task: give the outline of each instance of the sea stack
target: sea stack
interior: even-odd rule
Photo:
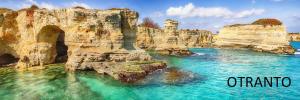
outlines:
[[[164,29],[158,29],[147,27],[142,26],[138,26],[137,37],[137,46],[144,49],[153,50],[157,51],[162,54],[171,55],[189,55],[193,53],[188,50],[188,48],[201,47],[210,47],[213,42],[213,36],[212,32],[206,30],[202,30],[178,29],[179,22],[174,20],[168,19],[164,22]]]
[[[188,49],[188,47],[181,43],[184,41],[181,39],[180,39],[178,31],[177,33],[178,26],[178,22],[174,20],[168,19],[164,22],[164,35],[161,36],[163,36],[162,43],[157,44],[158,46],[155,50],[162,54],[173,55],[190,55],[191,53]]]
[[[300,33],[289,33],[290,39],[290,41],[300,41]]]
[[[274,53],[281,54],[294,54],[295,50],[290,46],[289,41],[290,39],[287,32],[285,27],[282,23],[282,22],[276,19],[260,19],[250,24],[238,24],[225,26],[225,27],[221,29],[217,37],[215,44],[217,47],[226,48],[249,48],[256,51],[261,51]]]

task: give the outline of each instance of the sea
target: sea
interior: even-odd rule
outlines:
[[[72,100],[191,100],[210,99],[214,100],[239,99],[255,99],[272,100],[276,99],[291,100],[299,100],[300,94],[300,57],[295,55],[287,55],[256,52],[248,50],[218,49],[208,48],[191,48],[189,49],[197,54],[190,56],[179,57],[177,56],[163,56],[155,54],[151,54],[154,58],[166,61],[169,68],[175,68],[179,70],[193,73],[200,77],[199,78],[182,83],[167,84],[162,82],[156,81],[138,84],[128,84],[117,81],[106,75],[98,74],[93,71],[66,72],[64,69],[64,64],[57,64],[49,65],[48,69],[42,70],[20,72],[15,70],[11,67],[0,68],[0,100],[50,100],[48,99],[59,100],[65,99]],[[289,77],[291,80],[291,85],[288,87],[242,87],[238,86],[234,87],[229,87],[227,83],[229,77],[250,77],[254,78],[259,77]],[[291,45],[296,49],[300,49],[300,42],[292,42]],[[159,79],[154,75],[150,75],[145,79]]]

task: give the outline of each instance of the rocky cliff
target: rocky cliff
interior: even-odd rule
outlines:
[[[217,37],[217,39],[215,45],[219,47],[240,48],[250,48],[257,51],[263,51],[275,53],[289,54],[293,54],[294,53],[294,49],[289,45],[289,38],[284,25],[279,21],[274,19],[261,19],[251,24],[239,24],[226,26],[220,30],[220,32]]]
[[[290,41],[300,41],[300,33],[289,33]]]
[[[211,46],[213,42],[213,33],[209,31],[205,30],[179,30],[179,34],[182,39],[183,39],[183,43],[190,48],[196,48],[207,47],[211,47]]]
[[[192,53],[188,51],[188,48],[197,47],[209,47],[212,43],[213,35],[210,31],[202,30],[178,30],[178,22],[173,20],[167,19],[169,20],[166,20],[164,24],[165,24],[164,29],[157,29],[146,27],[138,27],[137,36],[137,44],[140,48],[149,49],[153,49],[163,54],[184,55],[188,55]]]
[[[136,24],[138,17],[138,13],[128,9],[114,9],[104,10],[86,9],[79,7],[53,10],[41,9],[37,7],[33,6],[31,8],[27,8],[16,11],[5,9],[0,9],[0,55],[7,54],[11,55],[16,58],[19,58],[16,68],[19,69],[35,69],[43,68],[43,65],[53,63],[56,61],[65,60],[67,59],[66,69],[71,70],[84,69],[88,69],[96,63],[97,68],[93,67],[94,70],[103,70],[102,73],[109,73],[112,71],[104,69],[110,66],[100,67],[97,64],[100,63],[107,63],[117,64],[122,63],[152,61],[151,57],[142,50],[136,50],[137,48],[135,44],[136,35]],[[167,67],[162,62],[159,64],[150,65],[153,63],[147,63],[147,66],[161,66],[159,68]],[[114,74],[118,74],[116,71]],[[138,66],[142,64],[137,64]]]
[[[289,38],[285,29],[281,22],[276,20],[261,20],[257,21],[252,24],[225,26],[217,36],[208,31],[202,30],[178,30],[178,22],[173,20],[166,19],[164,29],[156,29],[145,27],[138,27],[136,24],[138,17],[138,13],[128,9],[111,9],[105,10],[87,9],[80,7],[52,10],[40,9],[34,6],[16,11],[3,8],[0,9],[0,65],[16,62],[16,68],[20,70],[35,69],[39,69],[44,68],[44,65],[53,63],[66,61],[66,70],[74,71],[79,70],[94,70],[100,73],[109,75],[117,79],[128,82],[132,82],[142,78],[156,70],[166,68],[166,63],[153,60],[145,51],[139,48],[148,49],[153,49],[160,53],[170,55],[188,55],[193,54],[187,49],[190,47],[209,47],[213,44],[219,47],[240,47],[251,48],[260,51],[266,51],[276,53],[283,53],[290,54],[294,52],[289,43]]]

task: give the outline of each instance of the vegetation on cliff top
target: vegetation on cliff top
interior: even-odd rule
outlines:
[[[32,11],[40,8],[36,5],[30,5],[32,6],[28,8],[24,8],[17,11]]]
[[[111,9],[107,9],[110,10],[131,10],[128,8],[109,8]]]
[[[242,26],[247,25],[282,25],[282,22],[277,19],[267,18],[265,19],[259,19],[254,22],[250,24],[239,24],[227,25],[230,27]]]
[[[295,35],[300,34],[300,32],[296,33],[298,32],[292,32],[288,34],[297,34]]]
[[[0,8],[0,14],[10,11],[14,11],[13,10],[6,8]]]
[[[260,19],[252,23],[254,25],[282,25],[282,22],[276,19]]]
[[[153,28],[158,29],[161,27],[150,18],[146,17],[142,20],[144,21],[138,26]]]
[[[81,6],[76,6],[72,8],[79,9],[87,9]]]

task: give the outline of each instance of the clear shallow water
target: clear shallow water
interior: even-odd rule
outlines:
[[[163,56],[153,55],[159,59],[165,60],[169,63],[170,67],[176,67],[182,70],[189,71],[197,74],[203,78],[189,83],[172,85],[162,84],[130,85],[123,84],[116,81],[107,76],[103,76],[93,72],[77,72],[75,73],[65,72],[61,64],[51,66],[46,70],[22,72],[17,72],[10,68],[0,68],[0,100],[21,99],[81,99],[124,100],[188,100],[211,99],[256,99],[260,98],[267,99],[299,99],[300,95],[300,58],[293,55],[281,55],[265,53],[254,52],[246,50],[235,50],[213,49],[191,49],[192,51],[201,54],[197,56],[182,57],[168,56]],[[239,87],[235,87],[231,88],[227,86],[227,78],[232,76],[235,77],[241,76],[262,77],[289,76],[292,80],[292,84],[289,88],[279,87],[257,87],[253,88]]]

